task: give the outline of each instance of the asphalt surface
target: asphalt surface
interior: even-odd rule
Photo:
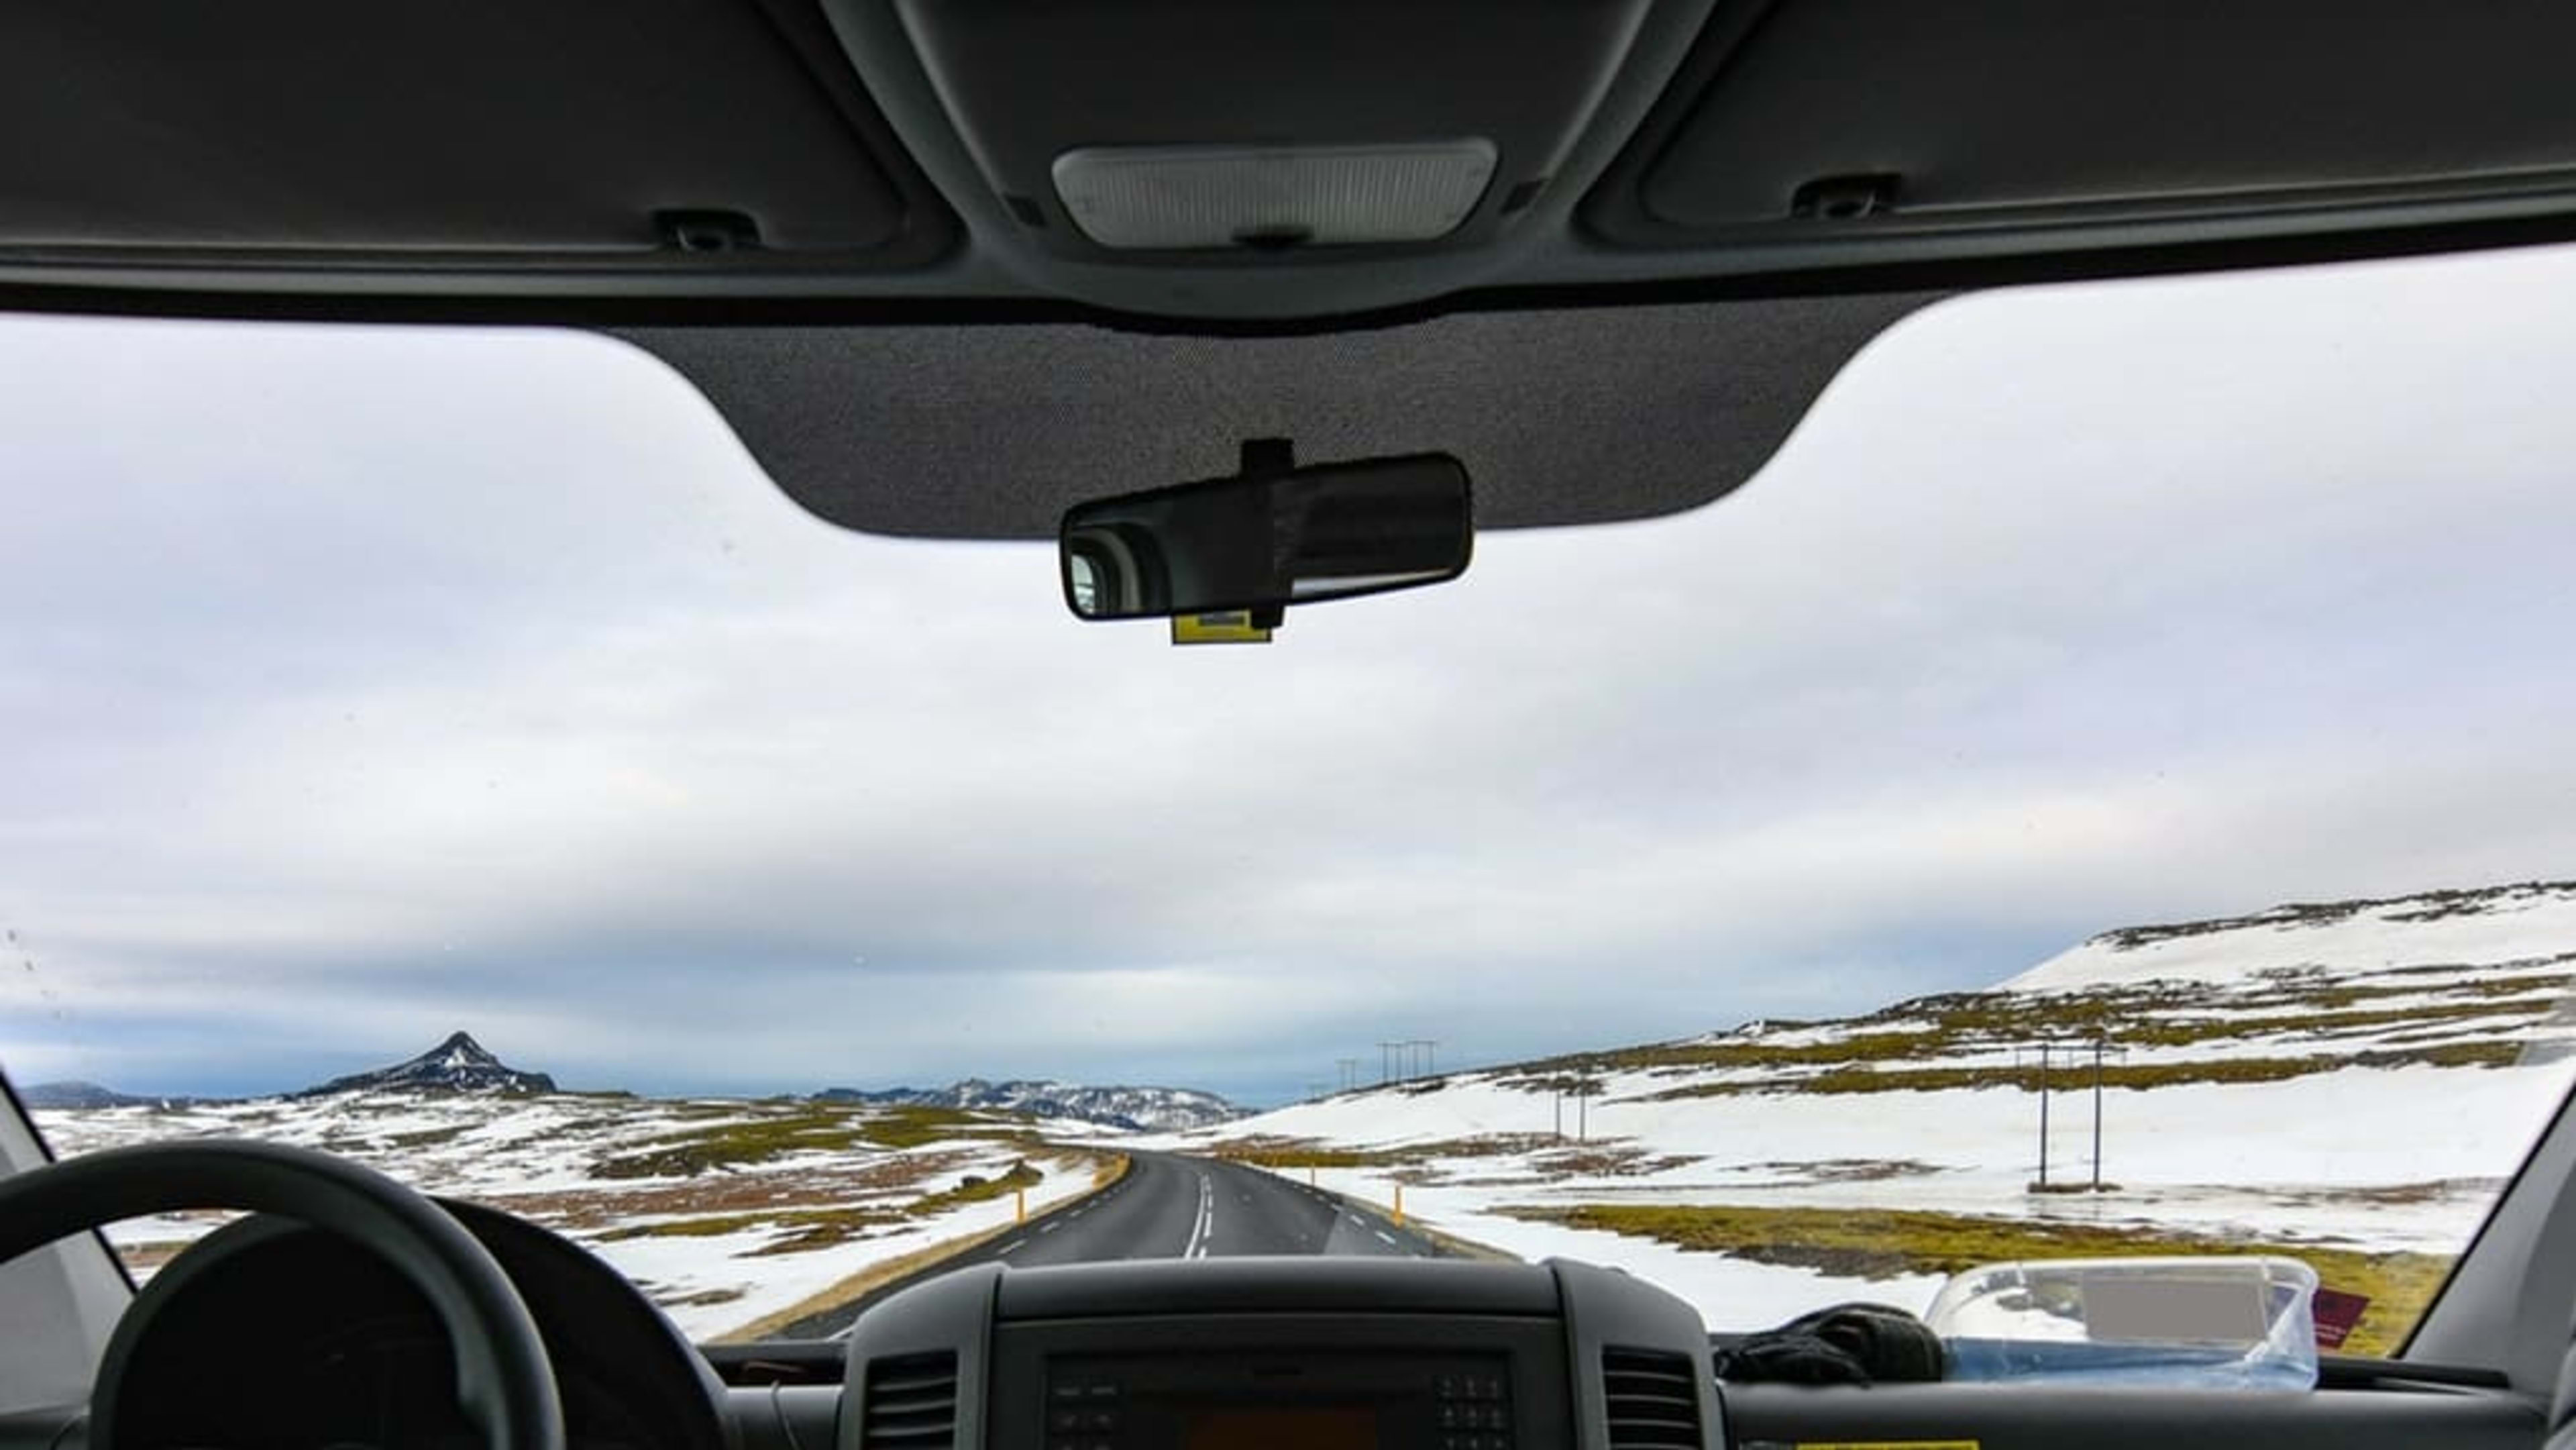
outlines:
[[[1018,1268],[1106,1260],[1282,1255],[1441,1256],[1436,1244],[1375,1214],[1277,1174],[1223,1161],[1135,1152],[1128,1172],[1118,1183],[915,1275],[880,1288],[854,1302],[789,1325],[779,1337],[801,1339],[836,1337],[870,1304],[925,1277],[995,1260]]]

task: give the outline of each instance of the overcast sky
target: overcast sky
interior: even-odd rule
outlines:
[[[274,1091],[414,1053],[457,1027],[569,1086],[760,1092],[1016,1074],[1191,1084],[1277,1101],[1389,1038],[1439,1038],[1444,1065],[1669,1037],[1763,1016],[1833,1014],[2003,979],[2101,929],[2314,899],[2576,874],[2576,251],[2034,291],[1948,303],[1904,322],[1860,356],[1751,487],[1693,516],[1597,529],[1487,536],[1458,585],[1298,612],[1272,647],[1173,650],[1157,625],[1082,626],[1063,614],[1047,547],[898,542],[832,530],[789,504],[686,383],[624,344],[573,334],[0,320],[0,928],[0,1062],[20,1083],[75,1076],[141,1091]]]

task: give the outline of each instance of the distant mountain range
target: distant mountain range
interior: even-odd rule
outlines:
[[[974,1109],[1089,1122],[1129,1130],[1170,1131],[1211,1126],[1245,1116],[1246,1111],[1209,1092],[1161,1087],[1087,1086],[1052,1081],[967,1079],[939,1089],[898,1088],[875,1091],[834,1088],[813,1095],[815,1101],[873,1105],[914,1105]],[[558,1091],[550,1075],[508,1066],[466,1032],[458,1030],[429,1051],[387,1067],[340,1077],[282,1096],[291,1100],[347,1093],[408,1093],[524,1096]],[[132,1095],[81,1080],[35,1084],[20,1092],[29,1107],[51,1111],[133,1107],[176,1108],[239,1100],[207,1097]]]
[[[1097,1087],[1042,1080],[987,1081],[969,1078],[935,1090],[903,1087],[880,1090],[830,1088],[813,1095],[816,1101],[877,1105],[931,1106],[1019,1113],[1046,1118],[1080,1120],[1129,1130],[1176,1131],[1212,1126],[1246,1116],[1248,1111],[1215,1094],[1191,1089],[1120,1086]]]
[[[35,1084],[20,1090],[19,1095],[28,1108],[45,1110],[98,1109],[121,1107],[182,1108],[220,1100],[199,1097],[134,1095],[122,1093],[91,1082],[71,1080]]]

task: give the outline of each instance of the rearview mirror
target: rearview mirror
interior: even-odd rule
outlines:
[[[1246,444],[1244,474],[1079,504],[1065,514],[1060,537],[1063,588],[1070,609],[1081,618],[1098,621],[1244,611],[1261,618],[1283,608],[1444,582],[1464,572],[1471,552],[1472,528],[1468,476],[1456,458],[1431,453],[1288,470],[1285,445]]]

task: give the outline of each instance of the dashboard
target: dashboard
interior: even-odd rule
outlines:
[[[2304,1394],[1951,1384],[1820,1388],[1716,1383],[1703,1322],[1689,1304],[1626,1274],[1559,1260],[1540,1264],[1311,1257],[1108,1262],[1026,1270],[982,1263],[926,1278],[870,1306],[843,1342],[698,1349],[604,1262],[557,1236],[485,1208],[445,1205],[494,1254],[532,1311],[558,1377],[570,1444],[580,1450],[1720,1450],[1863,1443],[1975,1442],[1984,1450],[2072,1444],[2164,1450],[2177,1443],[2360,1447],[2429,1443],[2522,1450],[2539,1442],[2543,1406],[2497,1389],[2406,1380]],[[410,1286],[359,1248],[278,1219],[251,1217],[219,1230],[167,1265],[138,1295],[109,1346],[87,1415],[0,1416],[0,1450],[460,1450],[483,1443],[456,1408],[445,1331]]]

